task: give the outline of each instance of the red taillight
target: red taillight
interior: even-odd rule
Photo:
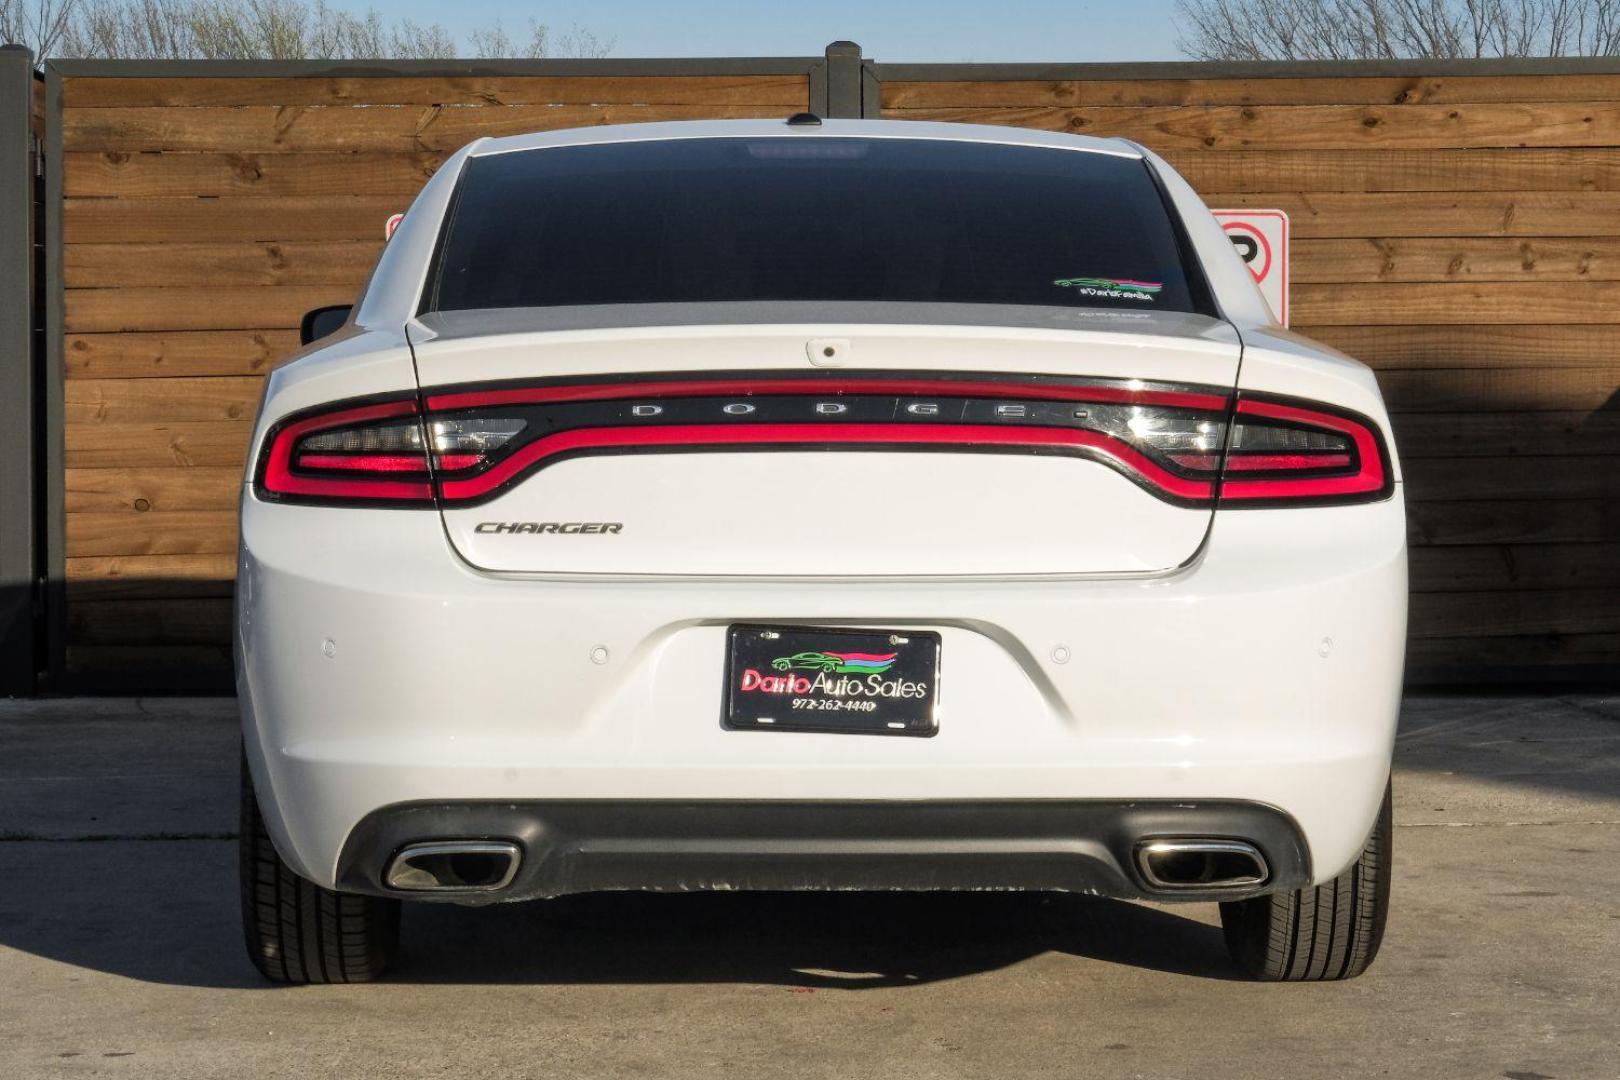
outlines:
[[[555,433],[528,444],[491,469],[464,479],[444,479],[441,489],[446,502],[477,500],[501,489],[514,479],[563,455],[632,451],[804,447],[815,449],[864,448],[995,450],[1014,452],[1071,452],[1098,459],[1176,501],[1194,503],[1210,499],[1213,479],[1180,477],[1128,443],[1095,431],[1022,425],[997,426],[960,424],[851,423],[835,424],[784,423],[780,424],[715,424],[585,428]]]
[[[524,428],[526,420],[507,418],[421,419],[415,399],[406,399],[352,407],[346,406],[298,416],[277,426],[271,433],[262,456],[257,485],[260,494],[269,498],[313,502],[408,505],[432,505],[433,478],[428,465],[430,452],[433,471],[456,473],[484,465],[492,453]]]
[[[1219,495],[1222,507],[1316,504],[1368,501],[1386,496],[1393,486],[1386,446],[1374,422],[1364,417],[1313,403],[1245,395],[1237,400]]]
[[[261,461],[257,485],[261,495],[305,501],[384,503],[432,503],[432,487],[421,442],[417,405],[414,400],[398,400],[307,414],[279,424],[270,434]],[[410,446],[409,430],[418,431],[414,453]]]
[[[349,472],[425,472],[421,455],[412,456],[380,454],[342,455],[303,453],[296,455],[296,461],[301,468],[311,470],[333,470]]]
[[[1375,424],[1363,417],[1313,403],[1244,394],[1236,400],[1210,388],[985,375],[940,377],[839,375],[830,377],[736,377],[608,382],[558,382],[455,390],[428,396],[425,417],[414,399],[339,405],[316,414],[301,414],[273,428],[261,459],[257,488],[262,497],[307,502],[426,506],[435,501],[470,504],[494,498],[532,473],[570,457],[589,454],[786,448],[827,450],[892,449],[1065,454],[1086,457],[1112,468],[1160,498],[1180,505],[1241,507],[1359,501],[1381,498],[1391,489],[1387,452]]]

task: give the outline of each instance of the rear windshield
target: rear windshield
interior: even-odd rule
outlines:
[[[780,300],[953,302],[1082,307],[1210,313],[1184,263],[1177,227],[1143,160],[1099,153],[940,140],[791,137],[706,138],[531,150],[469,159],[441,243],[424,311],[575,305]]]

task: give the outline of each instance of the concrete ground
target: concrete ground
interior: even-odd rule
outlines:
[[[1244,982],[1226,960],[1212,905],[1166,907],[1033,895],[785,895],[610,896],[495,908],[415,907],[405,917],[406,954],[391,982],[370,986],[278,989],[260,982],[241,952],[234,861],[236,734],[229,700],[0,702],[0,1077],[680,1077],[1181,1077],[1203,1079],[1386,1077],[1620,1078],[1620,698],[1570,697],[1413,698],[1406,703],[1396,765],[1397,865],[1392,918],[1382,957],[1366,977],[1347,984],[1280,986]]]

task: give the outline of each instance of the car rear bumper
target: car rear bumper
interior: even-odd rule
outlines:
[[[1309,856],[1296,824],[1275,808],[1236,802],[1183,803],[1046,800],[933,802],[635,801],[580,800],[559,802],[411,804],[374,810],[350,834],[338,862],[337,884],[342,891],[464,902],[500,902],[606,890],[844,890],[1019,889],[1068,891],[1117,897],[1183,900],[1237,899],[1270,890],[1300,888],[1311,880]],[[386,874],[394,858],[414,844],[468,839],[510,841],[520,857],[510,880],[488,891],[435,893],[389,888]],[[1233,888],[1155,887],[1143,873],[1137,851],[1147,842],[1180,838],[1225,839],[1253,844],[1265,862],[1260,884]]]
[[[1311,880],[1332,878],[1355,858],[1376,816],[1387,777],[1399,698],[1405,626],[1404,518],[1399,500],[1345,508],[1220,512],[1201,557],[1172,574],[1117,578],[955,581],[593,580],[501,577],[470,570],[451,553],[436,514],[245,504],[238,590],[238,674],[247,753],[272,839],[294,870],[329,887],[350,871],[343,852],[379,813],[406,806],[529,808],[506,835],[574,835],[543,808],[594,803],[610,820],[613,806],[748,804],[776,821],[774,806],[864,805],[872,835],[834,823],[827,835],[863,841],[819,868],[792,856],[776,867],[750,855],[745,873],[699,846],[678,857],[680,830],[642,829],[644,855],[599,864],[605,883],[678,888],[681,881],[879,887],[884,871],[867,842],[900,857],[915,803],[956,807],[1235,803],[1275,808],[1301,836]],[[942,634],[940,732],[929,740],[724,730],[720,719],[725,628],[735,622],[932,629]],[[1083,815],[1070,827],[1016,814],[988,836],[973,832],[974,813],[939,811],[908,858],[956,843],[961,852],[904,877],[934,887],[1069,887],[1135,895],[1109,831]],[[545,895],[593,876],[546,869],[561,857],[536,861],[537,884],[518,882],[512,895]]]

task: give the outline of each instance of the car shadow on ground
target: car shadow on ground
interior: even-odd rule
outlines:
[[[585,895],[548,902],[473,909],[418,904],[407,910],[400,978],[422,982],[657,983],[723,982],[851,989],[915,985],[997,970],[1046,953],[1060,953],[1201,978],[1236,979],[1243,976],[1227,957],[1219,928],[1165,909],[1099,898],[1047,893],[727,893],[671,895],[621,893]]]
[[[917,985],[992,971],[1050,952],[1202,978],[1242,978],[1227,957],[1218,928],[1187,915],[1213,916],[1209,905],[1177,911],[1091,897],[1034,893],[715,893],[663,894],[591,894],[554,901],[475,907],[419,903],[406,906],[401,960],[389,979],[409,983],[655,984],[730,983],[852,989]],[[0,946],[58,962],[153,983],[242,990],[268,986],[249,965],[240,937],[233,842],[213,840],[169,841],[0,843],[0,880],[28,884],[0,893]]]
[[[477,909],[413,904],[405,920],[405,949],[394,979],[424,983],[646,984],[710,982],[852,988],[910,985],[973,975],[1053,953],[1213,980],[1242,978],[1226,955],[1211,905],[1163,908],[1064,894],[786,894],[602,895]],[[234,832],[237,738],[230,701],[90,702],[67,700],[16,705],[1,731],[0,783],[11,782],[10,803],[0,801],[0,948],[148,982],[199,987],[263,988],[242,952],[233,842],[214,838]],[[1609,800],[1620,796],[1620,702],[1595,696],[1441,695],[1407,699],[1397,751],[1397,821],[1424,824],[1484,813],[1532,822],[1548,816],[1612,817]]]

